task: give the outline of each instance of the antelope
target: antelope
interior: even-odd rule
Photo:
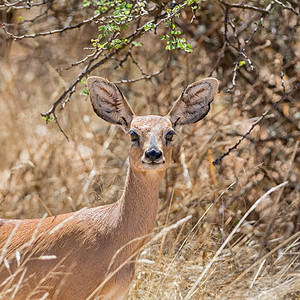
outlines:
[[[212,77],[194,82],[186,87],[170,111],[166,116],[151,115],[137,116],[118,87],[106,79],[95,76],[87,78],[87,84],[92,105],[95,112],[102,119],[110,123],[119,125],[131,138],[131,145],[129,153],[129,164],[123,193],[119,200],[113,204],[86,209],[71,213],[39,219],[13,220],[0,218],[0,297],[14,299],[125,299],[135,273],[135,264],[139,251],[145,243],[155,224],[158,205],[159,187],[170,161],[176,131],[183,125],[197,122],[206,116],[218,88],[218,81]]]

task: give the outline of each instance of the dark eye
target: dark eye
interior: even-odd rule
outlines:
[[[140,139],[137,133],[132,130],[130,130],[129,133],[131,136],[131,141],[136,142],[138,142]]]
[[[165,138],[167,142],[169,142],[173,141],[173,137],[176,133],[174,131],[170,131],[166,134]]]

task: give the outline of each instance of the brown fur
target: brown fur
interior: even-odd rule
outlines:
[[[105,79],[97,77],[89,77],[88,84],[92,103],[95,111],[101,118],[120,125],[124,131],[134,130],[139,135],[139,141],[132,144],[129,157],[130,162],[123,194],[119,200],[111,205],[87,209],[82,211],[42,219],[26,220],[0,220],[0,257],[6,257],[10,265],[10,273],[2,262],[0,266],[0,291],[10,297],[15,290],[15,299],[24,299],[29,296],[33,298],[38,298],[48,293],[48,299],[88,299],[89,295],[93,299],[98,296],[102,299],[123,299],[127,294],[134,275],[135,260],[139,250],[145,243],[148,235],[154,227],[158,203],[159,185],[171,160],[172,142],[166,142],[166,134],[175,127],[172,117],[179,125],[178,116],[186,115],[184,122],[188,123],[186,112],[173,109],[167,117],[155,116],[138,117],[134,115],[128,103],[117,87]],[[151,163],[146,159],[145,152],[154,148],[162,152],[162,156]],[[192,98],[196,95],[196,101],[203,90],[195,91],[194,83]],[[208,79],[209,84],[213,83],[217,86],[217,81],[213,79]],[[185,106],[177,103],[177,107],[183,111]],[[213,98],[211,94],[206,89],[206,94]],[[8,280],[10,274],[15,274]],[[200,84],[202,89],[205,84]],[[17,230],[12,234],[17,225]],[[207,113],[206,108],[203,113]]]

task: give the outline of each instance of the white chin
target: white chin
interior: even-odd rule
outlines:
[[[145,170],[155,170],[162,169],[165,164],[165,162],[158,163],[152,162],[153,163],[148,163],[142,162],[142,165]]]

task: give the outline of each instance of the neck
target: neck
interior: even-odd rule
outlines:
[[[120,210],[120,221],[124,230],[132,237],[137,237],[149,234],[152,230],[155,224],[158,204],[159,191],[159,187],[165,173],[165,171],[159,171],[161,172],[153,171],[141,172],[135,169],[131,166],[129,166],[126,180],[123,194],[118,202]]]

